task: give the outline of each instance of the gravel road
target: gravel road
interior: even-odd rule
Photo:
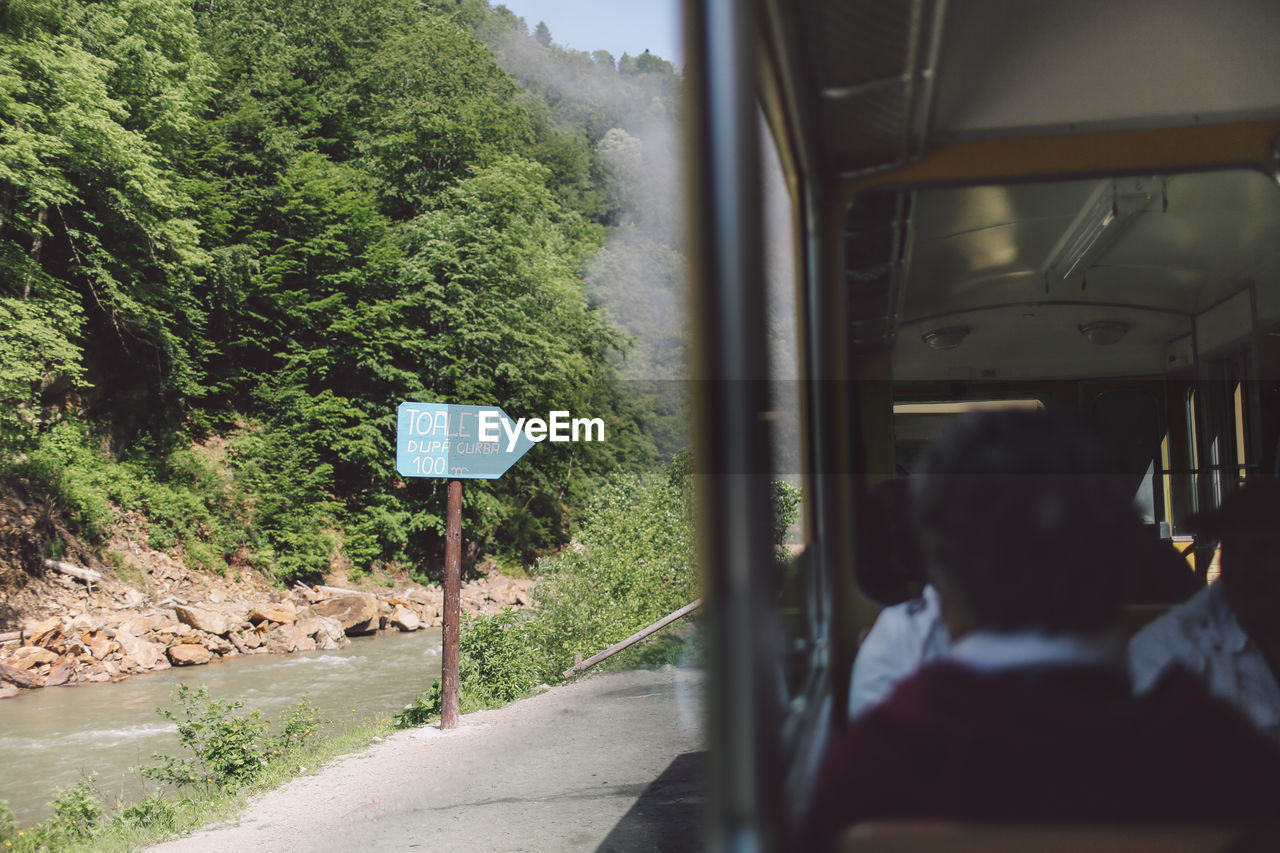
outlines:
[[[696,752],[702,748],[701,671],[668,667],[657,671],[638,671],[591,676],[500,709],[464,715],[458,728],[445,733],[434,725],[400,733],[252,800],[237,821],[149,849],[169,853],[245,851],[491,851],[697,850]]]

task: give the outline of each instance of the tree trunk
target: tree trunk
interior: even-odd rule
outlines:
[[[88,583],[99,581],[102,579],[102,574],[94,570],[78,567],[64,562],[45,559],[44,564],[46,567]]]
[[[33,272],[39,261],[43,240],[43,232],[47,220],[48,208],[45,206],[40,209],[37,219],[37,225],[29,253],[31,261],[26,274],[24,282],[22,300],[26,301],[29,297]]]

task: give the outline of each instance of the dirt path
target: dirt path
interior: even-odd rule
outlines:
[[[642,793],[652,802],[655,779],[669,779],[679,757],[702,748],[701,671],[670,668],[652,672],[640,671],[590,677],[501,709],[464,715],[459,728],[446,733],[433,726],[401,733],[253,800],[238,821],[150,849],[167,853],[270,851],[428,850],[433,851],[567,851],[607,849],[658,849],[648,836],[651,830],[628,814]],[[681,806],[682,821],[691,825],[696,815],[695,785],[667,787],[667,804]],[[697,843],[690,825],[682,828],[686,842]]]

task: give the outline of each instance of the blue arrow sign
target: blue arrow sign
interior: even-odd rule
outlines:
[[[522,430],[517,432],[516,423],[500,407],[433,403],[403,402],[398,406],[396,468],[402,477],[474,478],[495,479],[500,477],[535,444]],[[491,426],[490,433],[497,435],[494,441],[481,441],[481,414]]]

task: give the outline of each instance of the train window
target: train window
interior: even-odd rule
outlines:
[[[1187,449],[1187,462],[1189,483],[1188,498],[1187,504],[1189,513],[1193,514],[1199,511],[1199,451],[1200,445],[1198,423],[1198,408],[1197,401],[1198,395],[1195,388],[1190,388],[1186,396],[1186,427],[1189,438]]]
[[[1095,397],[1090,408],[1091,421],[1108,443],[1117,460],[1121,473],[1127,479],[1126,488],[1134,497],[1134,505],[1145,524],[1154,525],[1158,516],[1163,516],[1163,495],[1155,489],[1155,467],[1160,457],[1160,446],[1163,436],[1156,399],[1150,391],[1143,389],[1119,389],[1104,392]]]
[[[1044,408],[1044,401],[1034,397],[1017,399],[1000,399],[933,402],[895,402],[893,406],[894,441],[894,462],[897,475],[911,474],[916,468],[918,457],[939,430],[951,419],[966,412],[1008,409],[1039,410]]]
[[[812,677],[813,650],[821,642],[824,628],[819,607],[822,597],[804,555],[806,545],[801,470],[800,416],[803,404],[800,352],[797,335],[797,305],[795,232],[791,217],[792,205],[777,148],[762,119],[760,123],[763,249],[767,339],[769,362],[769,428],[772,456],[775,512],[779,514],[779,527],[775,532],[776,568],[779,579],[778,603],[783,639],[779,693],[784,709],[801,716]]]

